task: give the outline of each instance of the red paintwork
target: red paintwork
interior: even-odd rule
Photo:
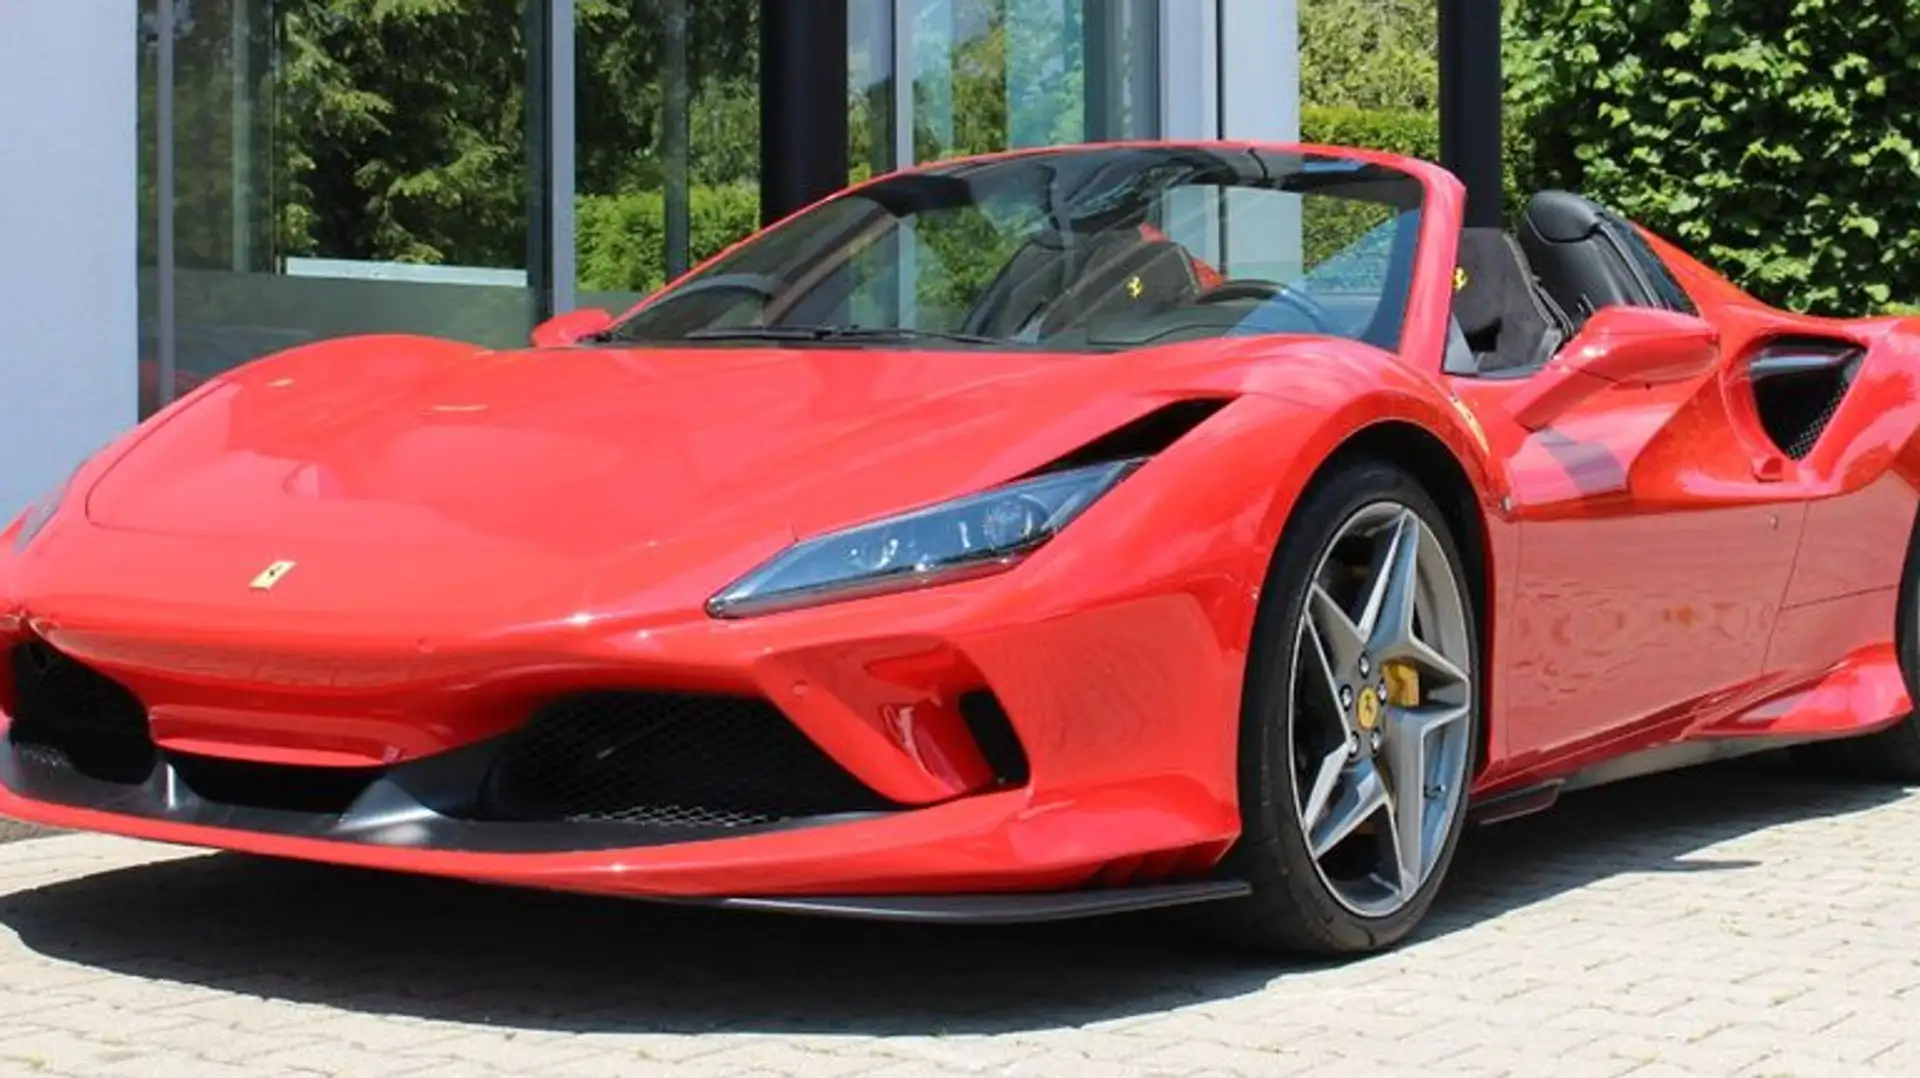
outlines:
[[[1694,381],[1707,374],[1719,361],[1717,332],[1703,319],[1667,311],[1625,307],[1603,308],[1589,319],[1578,339],[1569,343],[1504,402],[1504,411],[1517,424],[1531,433],[1543,430],[1581,402],[1618,386],[1652,386]]]
[[[1302,489],[1337,447],[1380,423],[1419,427],[1452,454],[1476,490],[1488,563],[1487,754],[1475,790],[1493,794],[1686,740],[1846,734],[1881,727],[1911,707],[1892,650],[1896,590],[1917,504],[1920,323],[1816,320],[1766,308],[1656,238],[1720,342],[1709,364],[1680,336],[1667,357],[1639,336],[1676,320],[1626,312],[1529,380],[1478,380],[1439,373],[1463,192],[1441,169],[1384,155],[1356,154],[1413,171],[1430,193],[1402,356],[1335,339],[1239,337],[1104,358],[942,352],[552,349],[497,354],[420,338],[368,337],[307,346],[245,367],[199,388],[83,467],[63,508],[21,555],[0,541],[0,643],[30,631],[120,679],[148,704],[161,742],[241,759],[333,766],[415,758],[509,729],[553,691],[592,685],[759,692],[874,790],[922,809],[879,820],[640,850],[529,855],[423,852],[172,825],[0,797],[0,812],[58,825],[353,864],[558,888],[660,895],[854,893],[1051,888],[1194,875],[1236,839],[1236,724],[1254,608],[1272,551]],[[1145,466],[1015,572],[948,586],[729,623],[705,615],[709,595],[800,536],[982,489],[1172,399],[1235,394],[1227,410]],[[1817,450],[1797,463],[1768,448],[1741,365],[1759,340],[1780,333],[1844,336],[1870,349],[1858,381]],[[998,693],[1032,757],[1029,789],[984,793],[989,772],[954,711],[958,696],[984,684]],[[271,593],[249,590],[252,575],[279,558],[299,566]]]

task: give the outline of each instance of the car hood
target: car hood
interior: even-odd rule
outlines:
[[[99,527],[180,536],[377,544],[388,547],[535,546],[549,554],[597,556],[624,546],[723,535],[803,534],[956,495],[1018,475],[1153,407],[1155,401],[1093,391],[1092,381],[1114,358],[943,350],[704,348],[488,352],[412,338],[374,338],[311,347],[245,367],[154,423],[86,495],[87,517]]]

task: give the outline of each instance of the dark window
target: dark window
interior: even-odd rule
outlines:
[[[1696,306],[1642,234],[1628,222],[1607,214],[1603,219],[1605,231],[1622,250],[1639,275],[1643,277],[1658,304],[1666,309],[1689,314],[1697,313]]]

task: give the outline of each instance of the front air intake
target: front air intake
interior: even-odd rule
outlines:
[[[157,752],[150,735],[146,709],[130,691],[111,678],[71,658],[46,643],[37,640],[15,646],[8,654],[8,673],[11,678],[13,709],[9,738],[13,745],[47,762],[62,763],[88,778],[120,784],[136,784],[146,780],[156,764]]]
[[[333,768],[272,764],[172,753],[167,760],[180,782],[203,800],[225,806],[322,815],[341,815],[383,773],[378,768]]]
[[[897,808],[839,767],[768,702],[754,698],[635,692],[594,692],[565,697],[546,706],[505,743],[484,784],[477,816],[485,820],[528,822],[596,822],[671,829],[739,829],[821,817],[880,812]]]

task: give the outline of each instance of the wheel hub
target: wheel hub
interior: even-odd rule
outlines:
[[[1370,685],[1365,687],[1358,693],[1355,705],[1355,723],[1361,732],[1371,734],[1378,728],[1381,718],[1381,707],[1380,694]]]

